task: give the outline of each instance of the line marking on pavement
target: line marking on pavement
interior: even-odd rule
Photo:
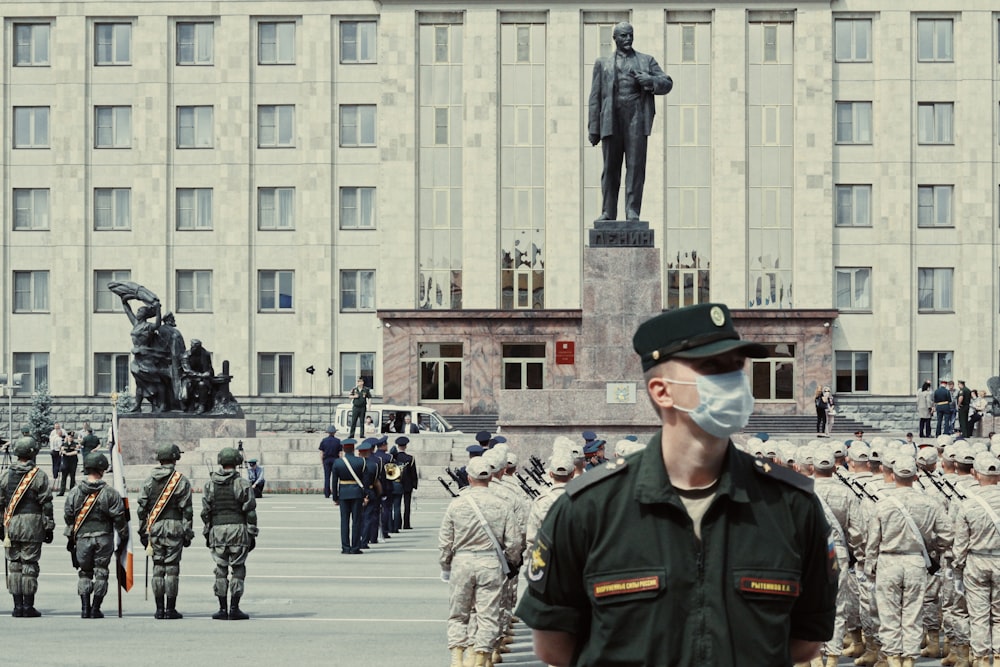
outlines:
[[[290,617],[274,618],[256,615],[252,617],[256,620],[278,622],[300,622],[304,621],[313,622],[378,622],[406,624],[408,623],[415,624],[447,624],[447,619],[414,619],[412,618],[404,619],[371,618],[367,619],[354,617],[330,617],[326,618],[306,617]]]

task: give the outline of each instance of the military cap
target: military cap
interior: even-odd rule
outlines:
[[[842,458],[846,456],[847,450],[846,445],[838,442],[836,443],[830,443],[831,448],[835,457]]]
[[[574,441],[567,437],[559,434],[553,441],[552,450],[553,454],[560,453],[564,453],[572,457],[572,450],[575,445]]]
[[[870,449],[868,445],[862,441],[858,440],[859,441],[853,441],[851,445],[847,450],[847,455],[850,460],[857,462],[864,462],[869,460],[870,456]]]
[[[755,456],[763,456],[764,452],[764,441],[755,436],[747,439],[745,447],[745,451]]]
[[[21,427],[21,433],[25,435],[30,434],[30,427],[26,425]]]
[[[667,311],[644,322],[639,326],[633,338],[633,348],[640,357],[643,372],[671,358],[692,359],[705,358],[740,349],[747,357],[762,358],[767,356],[767,349],[762,345],[741,339],[733,324],[729,309],[724,304],[704,303]]]
[[[329,433],[337,433],[337,426],[332,424],[327,427],[326,432]]]
[[[371,451],[375,446],[378,442],[378,438],[367,438],[358,445],[356,449],[359,451]]]
[[[242,462],[242,457],[240,453],[237,449],[230,447],[226,447],[219,451],[217,458],[218,464],[222,466],[239,466]]]
[[[396,446],[401,447],[406,447],[410,442],[409,438],[405,436],[397,437],[394,442]]]
[[[582,437],[586,443],[597,439],[596,432],[589,430],[582,432]]]
[[[916,459],[918,463],[925,465],[930,465],[935,464],[938,460],[938,455],[935,447],[931,446],[922,446],[918,451]]]
[[[943,435],[938,436],[936,440],[937,447],[940,449],[946,447],[954,442],[954,438],[950,435],[946,434],[941,434]]]
[[[502,451],[495,449],[489,449],[479,458],[483,459],[490,468],[491,474],[497,471],[502,467],[501,458]],[[505,465],[505,457],[503,460],[503,465]]]
[[[826,471],[834,469],[836,465],[836,458],[832,448],[828,446],[822,446],[813,451],[813,465],[817,470]]]
[[[881,447],[871,446],[869,452],[869,461],[874,462],[883,463],[883,451]]]
[[[507,440],[504,436],[500,435],[496,435],[489,440],[490,446],[492,447],[498,444],[502,444],[507,442]]]
[[[814,465],[816,448],[814,445],[804,445],[797,448],[795,454],[795,459],[801,464]]]
[[[597,453],[600,448],[606,444],[605,440],[597,439],[586,444],[583,449],[583,453],[586,455],[594,454]]]
[[[626,435],[624,439],[633,442],[638,442],[638,436],[631,434],[627,435]]]
[[[977,454],[981,452],[985,452],[988,451],[988,448],[984,442],[980,441],[968,441],[968,443],[973,452]]]
[[[755,437],[761,440],[761,442],[767,442],[770,438],[769,433],[765,432],[757,432],[754,437]]]
[[[376,439],[375,446],[379,446],[383,444],[387,444],[388,440],[388,436],[387,435],[383,435]]]
[[[479,457],[483,455],[486,449],[480,445],[471,445],[466,448],[466,450],[469,454],[470,458],[475,457]]]
[[[249,464],[256,464],[258,461],[258,459],[256,458],[250,458],[248,461]]]
[[[175,445],[169,444],[163,444],[158,447],[156,451],[156,459],[161,462],[168,461],[173,462],[177,460],[178,458],[175,452]]]
[[[353,438],[348,438],[341,441],[341,445],[345,448],[349,448],[353,449],[357,443],[357,440]]]
[[[106,471],[109,467],[109,461],[103,453],[95,452],[90,452],[84,459],[83,466],[84,470],[98,470],[102,472]]]
[[[632,451],[632,447],[637,443],[626,439],[623,439],[616,442],[614,446],[614,452],[616,456],[624,456]]]
[[[488,431],[483,430],[479,432],[475,435],[475,440],[483,446],[490,441],[492,434]]]
[[[915,460],[912,456],[902,455],[894,458],[892,465],[893,474],[898,477],[908,478],[915,476],[917,468]]]
[[[974,465],[975,453],[967,444],[956,444],[952,446],[955,448],[955,455],[954,462],[969,465]]]
[[[492,469],[489,463],[484,456],[470,460],[466,467],[467,474],[471,479],[484,480],[489,479],[492,474]]]
[[[507,466],[516,465],[518,460],[516,454],[512,452],[508,452],[506,456],[506,462]]]
[[[567,453],[555,453],[549,458],[548,465],[549,471],[556,475],[565,476],[570,474],[576,469],[572,459]]]
[[[982,452],[976,456],[974,464],[974,470],[978,473],[984,475],[995,476],[1000,475],[1000,459],[987,452]]]
[[[37,454],[37,450],[35,448],[30,442],[23,441],[19,441],[14,443],[13,453],[17,458],[24,459],[28,459],[32,458]]]

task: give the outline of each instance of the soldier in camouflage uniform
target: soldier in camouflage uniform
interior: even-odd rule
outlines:
[[[20,439],[13,445],[13,453],[17,460],[0,477],[0,512],[2,519],[0,526],[0,536],[6,549],[6,556],[9,566],[7,585],[14,602],[13,617],[37,617],[41,615],[33,605],[36,593],[42,542],[52,543],[55,525],[52,504],[52,492],[48,476],[35,465],[34,459],[38,448],[30,437]]]
[[[847,537],[848,513],[854,496],[852,491],[844,484],[834,477],[836,462],[833,449],[825,445],[818,445],[812,454],[812,467],[814,472],[815,492],[821,502],[826,520],[830,524],[837,559],[838,573],[837,613],[832,638],[825,643],[826,667],[835,667],[844,648],[842,640],[845,634],[849,607],[850,590],[847,583],[850,572],[850,560],[848,556]]]
[[[88,476],[69,492],[64,508],[65,534],[69,541],[69,548],[74,551],[79,570],[78,593],[81,598],[81,618],[105,618],[100,606],[108,591],[109,565],[113,554],[114,544],[113,533],[118,533],[122,545],[127,544],[127,513],[120,494],[102,479],[105,471],[109,468],[109,463],[104,454],[93,452],[84,457],[84,472]]]
[[[491,485],[491,467],[483,457],[470,459],[467,468],[469,486],[459,497],[452,500],[445,513],[439,532],[440,563],[442,580],[450,582],[450,610],[448,624],[448,646],[451,653],[451,667],[460,667],[469,636],[469,613],[475,608],[477,619],[477,627],[472,642],[476,667],[492,665],[491,655],[499,634],[500,598],[505,578],[499,556],[474,507],[478,507],[491,531],[503,549],[505,560],[513,562],[520,558],[521,545],[512,507],[488,490]]]
[[[995,665],[1000,665],[1000,519],[1000,461],[990,453],[982,452],[974,458],[974,471],[980,485],[976,494],[961,502],[956,518],[953,563],[957,580],[964,582],[970,623],[970,641],[974,667],[988,667],[991,654]]]
[[[144,482],[138,501],[139,539],[153,561],[153,572],[152,583],[156,608],[155,619],[180,619],[184,616],[175,609],[179,583],[179,565],[184,547],[190,546],[193,536],[193,513],[190,483],[187,478],[175,470],[175,464],[182,454],[176,445],[161,445],[157,450],[157,459],[160,464]],[[163,497],[162,508],[158,502]]]
[[[255,547],[255,539],[258,534],[255,497],[249,483],[239,475],[237,468],[242,462],[242,457],[236,449],[229,447],[220,450],[217,460],[222,469],[212,473],[210,481],[205,484],[201,517],[204,524],[203,533],[216,565],[214,591],[221,607],[212,617],[217,620],[245,620],[250,617],[240,609],[239,604],[244,592],[247,556]],[[227,610],[227,591],[230,597]],[[233,576],[229,580],[230,569]]]
[[[565,486],[572,477],[575,471],[574,460],[568,451],[554,452],[548,461],[549,475],[553,481],[551,486],[533,501],[527,522],[526,535],[526,554],[530,554],[539,527],[553,504],[565,491]]]
[[[870,577],[877,575],[875,591],[880,621],[879,636],[890,667],[912,667],[919,653],[922,630],[920,616],[927,575],[924,552],[941,553],[952,545],[952,529],[948,517],[938,502],[912,488],[917,468],[912,456],[899,455],[891,462],[896,488],[876,503],[866,553],[866,569]],[[918,536],[911,526],[911,520],[919,531]]]

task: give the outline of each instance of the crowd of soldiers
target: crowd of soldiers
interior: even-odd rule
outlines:
[[[519,620],[512,614],[517,598],[518,574],[526,558],[530,557],[535,536],[547,512],[563,493],[571,478],[605,462],[605,442],[590,431],[584,432],[582,445],[564,436],[557,437],[546,465],[530,456],[531,466],[518,471],[518,456],[508,448],[505,437],[482,431],[476,434],[477,443],[466,448],[470,458],[467,465],[448,473],[459,486],[458,494],[452,491],[449,483],[438,478],[454,497],[446,510],[439,532],[441,578],[451,586],[447,639],[452,667],[486,667],[501,662],[514,636],[513,625]],[[644,447],[631,438],[615,444],[615,457],[627,455]]]
[[[49,477],[35,462],[39,447],[26,428],[11,449],[16,461],[0,475],[0,512],[3,518],[0,535],[6,548],[7,586],[14,600],[13,617],[40,617],[35,604],[42,544],[53,542],[56,523],[53,511],[53,489]],[[105,618],[101,607],[108,590],[109,569],[113,557],[120,556],[128,547],[129,511],[120,494],[102,479],[110,464],[104,453],[94,451],[84,457],[83,466],[86,478],[68,492],[64,508],[65,535],[73,566],[78,570],[77,590],[81,600],[81,618]],[[194,539],[191,483],[174,467],[182,452],[176,445],[162,445],[156,450],[157,466],[143,484],[138,503],[138,537],[153,563],[152,584],[156,608],[155,619],[179,619],[184,616],[176,609],[180,563],[183,551]],[[213,619],[242,620],[250,617],[240,609],[246,571],[245,562],[258,534],[254,494],[249,483],[238,474],[243,455],[234,448],[223,448],[218,455],[219,468],[205,485],[202,503],[203,534],[216,566],[214,590],[221,606]]]
[[[855,665],[899,667],[912,666],[919,657],[943,658],[941,664],[962,667],[994,667],[1000,664],[1000,459],[1000,435],[988,441],[971,441],[942,435],[928,445],[876,437],[866,442],[860,432],[844,444],[816,439],[803,446],[753,437],[746,442],[746,450],[774,465],[786,466],[814,479],[816,491],[831,529],[831,546],[836,552],[839,581],[835,632],[824,648],[825,658],[815,658],[813,667],[834,667],[842,657],[853,657]]]

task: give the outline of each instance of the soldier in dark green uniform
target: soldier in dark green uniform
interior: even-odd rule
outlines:
[[[352,408],[349,420],[349,438],[355,438],[355,428],[356,426],[361,437],[365,436],[364,428],[366,411],[370,406],[372,398],[371,391],[365,386],[363,378],[359,377],[357,381],[356,387],[351,389],[350,396]]]
[[[105,618],[100,606],[108,590],[109,567],[114,549],[114,532],[120,535],[120,544],[127,544],[127,513],[120,494],[102,479],[110,464],[104,454],[92,452],[84,458],[83,468],[87,477],[68,493],[64,508],[65,534],[75,555],[74,562],[79,569],[78,592],[81,598],[81,618]]]
[[[535,653],[550,665],[636,665],[777,667],[811,660],[833,632],[837,573],[829,529],[809,479],[787,469],[760,461],[737,450],[728,437],[746,425],[754,403],[743,367],[747,357],[765,357],[764,346],[741,340],[725,305],[703,304],[664,313],[642,324],[632,340],[645,372],[646,388],[663,427],[643,451],[628,459],[616,458],[571,481],[540,527],[525,570],[529,585],[516,614],[534,629]]]
[[[244,584],[246,573],[246,559],[255,546],[258,533],[255,496],[248,481],[240,476],[237,468],[243,461],[238,450],[228,447],[220,451],[217,458],[222,470],[213,472],[210,481],[205,484],[201,517],[204,524],[203,533],[216,565],[214,590],[221,608],[212,617],[217,620],[245,620],[250,617],[240,609],[239,604],[244,592]],[[229,605],[227,610],[227,592],[229,596]]]

